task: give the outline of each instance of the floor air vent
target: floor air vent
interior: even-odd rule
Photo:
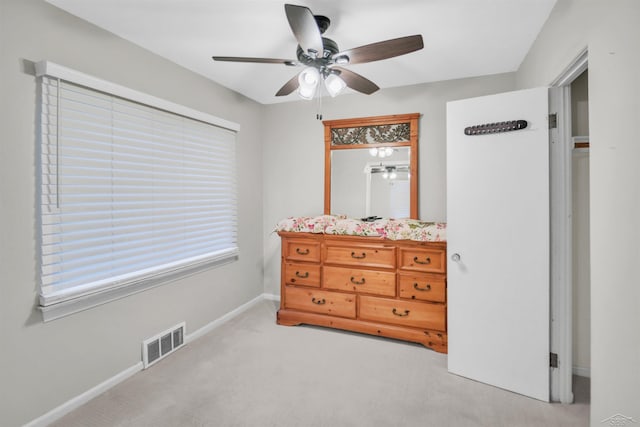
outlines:
[[[143,356],[143,363],[145,369],[152,365],[177,349],[184,345],[184,337],[186,324],[183,322],[144,341],[142,346]]]

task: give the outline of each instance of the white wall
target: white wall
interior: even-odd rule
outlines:
[[[640,25],[640,2],[633,0],[598,1],[594,0],[559,0],[517,74],[518,86],[524,88],[550,84],[585,46],[589,48],[589,77],[590,178],[591,330],[591,426],[599,426],[609,417],[620,414],[640,420],[640,336],[637,331],[640,323],[640,271],[637,267],[640,260],[640,179],[640,145],[634,125],[640,120]]]
[[[299,101],[283,104],[269,105],[266,109],[264,133],[265,138],[264,157],[265,173],[263,185],[264,192],[265,268],[265,289],[267,293],[279,294],[280,272],[280,242],[277,234],[271,232],[278,221],[289,216],[313,216],[322,214],[324,205],[324,129],[321,121],[316,120],[315,103]],[[323,114],[325,120],[418,112],[422,114],[419,125],[419,215],[422,220],[446,221],[446,187],[445,159],[446,147],[446,102],[454,100],[514,90],[514,73],[456,80],[382,90],[369,96],[358,94],[342,95],[334,99],[323,99]]]
[[[141,361],[141,341],[183,320],[187,321],[187,332],[192,332],[262,293],[262,125],[263,107],[258,104],[57,9],[41,0],[3,0],[0,4],[0,128],[2,132],[0,148],[0,314],[0,425],[8,427],[22,425]],[[35,230],[36,224],[35,209],[36,85],[32,61],[51,60],[65,66],[239,123],[241,127],[237,142],[239,206],[239,261],[95,308],[44,324],[36,307],[37,299]]]

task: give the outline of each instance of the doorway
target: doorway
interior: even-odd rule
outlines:
[[[573,220],[572,233],[573,254],[572,258],[573,268],[572,280],[573,288],[573,337],[572,341],[573,351],[573,374],[584,377],[590,377],[590,245],[589,226],[590,222],[589,209],[589,128],[588,105],[588,70],[586,70],[571,83],[572,139],[572,216]]]
[[[586,48],[551,85],[550,96],[550,113],[556,113],[555,118],[556,125],[550,125],[551,204],[552,233],[551,258],[551,348],[552,356],[557,355],[557,364],[551,371],[551,400],[566,403],[573,403],[573,375],[589,376],[590,347],[589,218],[589,179],[588,156],[589,133],[588,116],[588,58]]]

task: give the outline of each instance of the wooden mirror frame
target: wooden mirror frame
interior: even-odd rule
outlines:
[[[358,149],[364,149],[384,147],[410,147],[410,163],[409,168],[411,176],[410,185],[410,219],[418,219],[418,128],[419,112],[410,114],[379,116],[324,121],[325,155],[324,205],[324,214],[331,215],[331,154],[333,150]],[[378,126],[387,126],[389,125],[408,125],[408,140],[404,138],[390,142],[368,142],[336,143],[333,130],[349,128],[374,128]]]

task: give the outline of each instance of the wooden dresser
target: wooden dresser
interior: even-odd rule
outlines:
[[[277,319],[280,325],[312,324],[416,342],[442,353],[447,353],[446,258],[446,242],[433,242],[395,241],[377,237],[366,237],[288,232],[278,232],[282,240],[281,301]]]

